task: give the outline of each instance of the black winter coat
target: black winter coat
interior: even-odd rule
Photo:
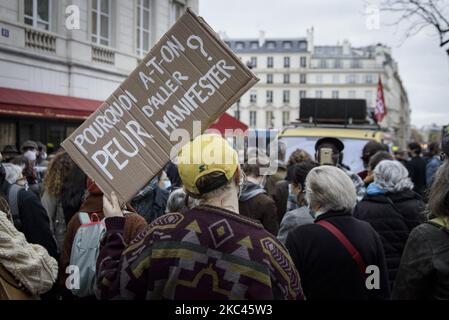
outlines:
[[[412,231],[406,246],[393,290],[392,298],[404,300],[429,300],[434,299],[449,300],[449,229],[432,225],[428,223],[423,223]]]
[[[388,269],[388,275],[391,289],[394,282],[400,262],[401,257],[410,233],[413,229],[425,220],[425,216],[423,212],[425,208],[425,204],[419,195],[409,189],[398,193],[373,196],[365,196],[363,200],[357,204],[353,214],[356,218],[370,223],[379,235],[382,241]]]
[[[334,300],[338,299],[351,300],[388,299],[390,291],[388,283],[385,259],[381,241],[374,229],[368,223],[355,219],[349,212],[338,211],[334,212],[328,212],[317,217],[316,221],[325,220],[339,229],[359,252],[367,266],[374,265],[378,267],[379,288],[367,289],[365,276],[360,272],[359,267],[348,251],[336,237],[321,225],[315,224],[302,225],[290,232],[287,238],[286,246],[300,275],[306,299],[313,300]],[[370,276],[372,272],[365,275]]]
[[[28,242],[34,244],[38,244],[44,247],[52,257],[58,259],[58,251],[56,241],[50,228],[50,223],[48,215],[39,198],[31,191],[23,189],[18,192],[17,200],[21,224],[21,228],[18,230],[23,233]],[[11,185],[5,181],[0,187],[0,192],[5,195],[6,200]]]
[[[427,162],[421,157],[412,157],[406,164],[406,168],[408,169],[410,178],[414,184],[414,188],[413,190],[422,196],[424,196],[426,189],[427,185],[426,180],[426,170]]]

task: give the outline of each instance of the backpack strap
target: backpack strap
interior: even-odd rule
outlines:
[[[8,201],[11,213],[15,227],[19,230],[20,230],[22,226],[22,222],[21,222],[19,209],[18,202],[18,192],[24,188],[15,184],[11,184],[8,194]]]
[[[321,220],[315,223],[319,224],[333,234],[341,243],[349,253],[358,266],[362,275],[366,278],[366,265],[362,257],[359,252],[352,244],[347,238],[337,227],[325,220]]]
[[[84,212],[79,212],[78,217],[81,225],[87,224],[91,223],[91,220],[88,213]]]

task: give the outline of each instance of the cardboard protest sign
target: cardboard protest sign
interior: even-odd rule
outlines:
[[[189,9],[185,13],[151,50],[141,63],[112,95],[76,130],[61,144],[72,158],[97,184],[107,196],[113,190],[122,201],[128,201],[158,173],[173,155],[173,146],[179,148],[190,140],[184,140],[175,134],[176,129],[185,129],[189,134],[189,139],[193,139],[201,133],[258,81],[257,77],[239,60],[204,21]]]

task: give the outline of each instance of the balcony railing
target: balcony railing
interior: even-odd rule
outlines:
[[[115,55],[114,51],[101,47],[93,46],[92,49],[92,61],[97,62],[105,63],[114,65],[115,61]]]
[[[26,47],[47,52],[51,52],[56,53],[56,37],[50,34],[39,30],[25,28],[25,45]]]

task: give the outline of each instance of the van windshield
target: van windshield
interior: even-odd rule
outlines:
[[[364,170],[363,162],[361,158],[362,154],[362,150],[366,143],[371,140],[363,139],[339,138],[343,142],[345,147],[343,151],[343,164],[349,167],[352,172],[356,173],[360,172]],[[286,136],[284,137],[280,137],[279,140],[284,142],[287,146],[286,161],[287,161],[291,153],[297,149],[302,149],[306,151],[314,158],[315,152],[314,147],[316,142],[320,137],[290,137]]]

